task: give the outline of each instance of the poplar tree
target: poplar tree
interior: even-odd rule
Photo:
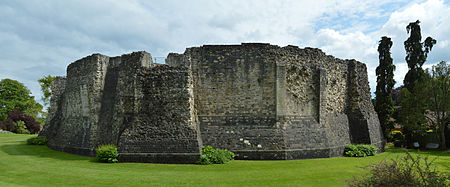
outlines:
[[[422,40],[420,24],[419,19],[415,22],[412,22],[407,25],[406,29],[410,36],[404,43],[406,54],[405,59],[409,69],[403,81],[405,87],[402,91],[400,99],[401,108],[399,114],[400,122],[402,125],[408,146],[411,146],[416,139],[424,132],[424,125],[427,121],[424,115],[427,108],[427,93],[424,92],[427,88],[426,80],[428,79],[428,75],[422,68],[422,66],[425,62],[428,54],[432,49],[433,45],[436,44],[436,40],[428,36],[423,43]]]
[[[394,75],[395,65],[393,65],[393,61],[390,50],[393,44],[390,37],[383,36],[380,41],[378,48],[379,56],[379,65],[376,69],[377,83],[375,95],[376,95],[375,102],[375,109],[378,115],[379,121],[386,138],[388,136],[390,131],[393,127],[393,122],[391,118],[394,111],[394,103],[392,97],[391,98],[392,89],[395,84]]]

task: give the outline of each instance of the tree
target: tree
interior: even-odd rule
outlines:
[[[406,54],[405,59],[407,63],[409,70],[405,76],[404,83],[406,90],[402,90],[400,103],[401,107],[399,114],[400,122],[402,124],[404,133],[406,137],[407,145],[411,147],[414,138],[422,133],[418,131],[423,129],[423,125],[427,122],[424,115],[426,110],[427,102],[426,103],[427,95],[424,91],[428,85],[426,83],[427,75],[422,68],[422,66],[425,62],[428,54],[431,50],[434,44],[436,44],[436,40],[428,36],[423,43],[422,40],[420,25],[420,21],[418,20],[415,22],[411,22],[406,28],[407,32],[411,36],[404,42]]]
[[[26,114],[19,110],[14,110],[10,112],[9,112],[6,120],[5,123],[7,129],[6,130],[17,133],[23,133],[25,129],[29,133],[33,134],[38,133],[41,129],[40,122],[36,121],[33,117],[27,114]],[[24,126],[24,129],[18,129],[18,125],[17,127],[19,121],[24,124],[21,125]]]
[[[405,76],[404,81],[404,86],[411,92],[413,92],[416,81],[422,79],[424,75],[424,70],[423,72],[422,66],[425,62],[428,54],[432,49],[433,45],[436,44],[436,40],[428,36],[423,43],[421,42],[422,38],[421,33],[420,22],[418,19],[416,22],[412,22],[406,27],[407,33],[410,33],[410,37],[404,42],[405,49],[407,56],[405,57],[409,70]]]
[[[427,119],[424,115],[427,109],[427,105],[429,102],[428,87],[427,81],[422,81],[415,84],[415,89],[411,93],[407,88],[403,88],[400,94],[400,103],[401,107],[399,110],[398,120],[403,128],[403,132],[405,135],[407,146],[412,147],[413,141],[418,139],[418,138],[426,133],[427,127],[423,124],[427,124]]]
[[[44,103],[45,108],[46,106],[46,111],[42,113],[42,125],[44,125],[45,124],[47,120],[49,107],[50,101],[50,99],[52,95],[52,90],[53,81],[54,81],[56,77],[54,76],[49,75],[47,76],[42,77],[44,78],[38,79],[39,84],[40,84],[43,95],[41,98]]]
[[[434,120],[432,120],[436,127],[438,127],[440,143],[441,145],[441,149],[446,149],[446,143],[445,132],[449,127],[450,117],[449,119],[450,105],[450,73],[448,64],[444,60],[438,64],[432,67],[430,83],[430,89],[429,93],[431,94],[431,105],[430,107],[435,117]]]
[[[51,90],[53,82],[56,77],[54,76],[49,75],[47,76],[42,77],[44,78],[38,79],[38,81],[41,87],[41,90],[43,94],[42,98],[41,98],[44,103],[45,107],[46,106],[49,104],[52,93],[52,90]]]
[[[378,115],[379,120],[383,131],[385,133],[385,137],[387,137],[394,124],[391,118],[394,111],[394,104],[393,100],[391,96],[393,86],[395,85],[394,74],[395,67],[393,64],[393,60],[391,57],[390,48],[392,47],[393,43],[389,37],[383,36],[378,47],[379,57],[379,65],[376,69],[377,80],[375,104],[375,109]]]
[[[1,121],[0,122],[0,130],[7,130],[7,128],[5,124]]]
[[[7,118],[8,113],[15,109],[19,110],[36,118],[42,111],[42,105],[41,105],[35,101],[34,97],[30,95],[31,93],[23,84],[15,80],[7,79],[2,79],[0,82],[0,120],[3,121]]]

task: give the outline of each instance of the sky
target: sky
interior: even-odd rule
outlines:
[[[420,19],[423,39],[430,36],[438,41],[429,54],[424,69],[441,61],[450,61],[450,0],[363,0],[359,1],[355,0],[250,0],[246,1],[238,0],[157,1],[131,0],[20,0],[8,1],[0,1],[0,79],[7,78],[17,80],[29,88],[39,102],[42,95],[37,79],[50,75],[64,76],[68,65],[76,60],[94,53],[99,53],[110,56],[117,56],[127,53],[144,50],[151,53],[155,62],[162,63],[169,52],[183,53],[185,48],[210,44],[237,44],[249,42],[269,43],[281,46],[292,45],[319,48],[329,55],[344,59],[355,59],[367,65],[372,96],[375,90],[376,82],[375,69],[378,65],[378,43],[382,36],[391,37],[394,44],[391,50],[396,68],[395,74],[396,86],[402,85],[404,74],[408,71],[405,61],[404,41],[409,37],[405,27],[410,23]]]

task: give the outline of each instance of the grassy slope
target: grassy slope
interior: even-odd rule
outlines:
[[[44,146],[33,146],[25,144],[25,140],[33,136],[28,135],[0,134],[0,186],[47,186],[51,185],[66,186],[70,185],[75,186],[117,186],[168,185],[215,186],[219,185],[234,186],[288,185],[323,186],[341,186],[345,184],[345,180],[364,173],[363,169],[357,166],[365,166],[385,158],[394,158],[403,154],[404,150],[396,149],[391,149],[384,153],[374,157],[356,158],[339,157],[339,158],[282,161],[233,161],[224,165],[211,165],[207,166],[195,165],[187,165],[130,163],[108,164],[97,163],[91,158],[54,151]],[[440,155],[436,161],[441,170],[450,172],[450,152],[444,152],[420,151],[421,154],[433,156]]]

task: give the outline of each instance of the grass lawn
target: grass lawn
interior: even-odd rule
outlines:
[[[90,157],[79,156],[51,150],[45,146],[38,146],[26,145],[26,140],[34,135],[0,134],[0,186],[144,186],[178,186],[182,185],[197,186],[216,186],[220,185],[227,186],[277,186],[284,185],[307,186],[345,186],[345,180],[362,174],[366,171],[360,167],[388,158],[395,158],[404,154],[405,150],[401,149],[388,149],[386,152],[373,157],[357,158],[340,157],[336,158],[281,161],[244,161],[238,160],[222,165],[186,165],[164,164],[134,163],[105,164],[96,162]],[[411,151],[414,153],[438,158],[435,162],[442,171],[450,172],[450,152],[428,151]]]

